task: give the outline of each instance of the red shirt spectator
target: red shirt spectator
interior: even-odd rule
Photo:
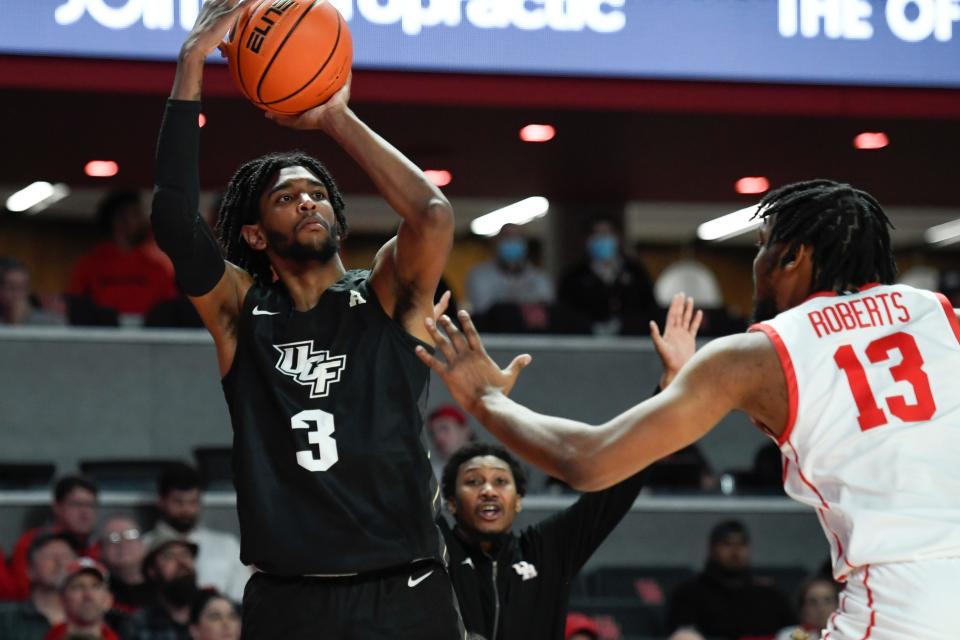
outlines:
[[[98,489],[92,481],[81,476],[72,475],[61,478],[55,486],[53,507],[54,522],[25,532],[15,545],[10,565],[10,580],[12,584],[12,599],[23,600],[30,596],[30,581],[28,575],[28,552],[32,543],[37,536],[44,533],[63,533],[70,537],[78,551],[82,555],[99,558],[99,547],[91,536],[96,522]]]
[[[67,623],[61,623],[51,629],[43,640],[64,640],[70,637],[71,632]],[[99,635],[94,637],[104,640],[120,640],[118,635],[106,625],[101,625]]]
[[[70,278],[67,293],[74,296],[86,296],[97,306],[113,309],[122,314],[144,315],[158,303],[176,297],[178,293],[174,283],[172,272],[168,270],[169,263],[161,260],[162,256],[152,240],[130,250],[126,251],[111,243],[103,243],[81,259],[75,266]]]
[[[176,297],[178,293],[175,284],[172,265],[151,239],[148,219],[136,192],[115,192],[107,197],[100,206],[98,216],[103,227],[109,234],[111,240],[96,247],[76,264],[70,278],[67,293],[75,299],[84,298],[98,307],[111,309],[121,314],[143,315],[158,303]]]
[[[60,592],[66,621],[53,627],[45,637],[45,640],[61,640],[78,637],[106,640],[119,640],[119,636],[104,623],[104,617],[111,607],[114,600],[107,587],[108,573],[104,566],[90,558],[82,557],[66,566],[60,588]]]

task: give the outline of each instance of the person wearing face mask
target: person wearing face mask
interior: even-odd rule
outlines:
[[[520,307],[524,324],[529,328],[545,328],[547,323],[547,307],[554,301],[554,286],[546,273],[529,262],[527,241],[518,225],[508,224],[503,226],[495,240],[495,256],[493,260],[479,264],[469,273],[467,284],[470,304],[474,315],[482,315],[497,305],[515,305]]]
[[[561,280],[558,296],[560,305],[588,320],[595,334],[635,334],[645,331],[646,321],[654,312],[656,306],[651,279],[643,265],[628,258],[621,249],[621,239],[613,222],[598,220],[592,223],[586,241],[586,254],[584,259],[565,274]]]

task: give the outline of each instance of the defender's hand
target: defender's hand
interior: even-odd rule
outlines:
[[[324,103],[312,109],[306,111],[296,116],[286,116],[266,112],[265,117],[281,125],[296,129],[306,130],[317,129],[329,133],[334,119],[347,112],[351,89],[352,77],[351,72],[342,88]]]
[[[517,356],[506,369],[499,368],[486,352],[471,318],[466,311],[461,311],[458,317],[464,329],[461,333],[447,316],[442,316],[439,322],[447,336],[440,332],[435,322],[427,317],[425,321],[426,328],[446,362],[432,356],[422,347],[416,347],[416,353],[423,362],[441,377],[455,400],[468,412],[475,413],[478,402],[483,395],[495,390],[508,394],[512,389],[522,368],[531,363],[532,357],[527,354]]]
[[[701,309],[694,312],[694,300],[682,293],[678,293],[673,298],[669,307],[662,336],[656,322],[650,321],[651,336],[664,369],[660,382],[660,388],[665,389],[677,375],[682,367],[692,358],[696,350],[696,337],[704,315]]]
[[[433,319],[436,321],[440,319],[446,311],[449,305],[452,295],[452,291],[448,290],[441,295],[440,300],[434,305],[433,314]]]
[[[192,57],[204,59],[220,46],[229,30],[237,13],[252,0],[208,0],[202,4],[196,21],[181,49],[181,57]]]

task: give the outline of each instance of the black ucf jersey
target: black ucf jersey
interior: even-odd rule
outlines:
[[[368,280],[368,271],[350,271],[323,294],[315,308],[298,313],[284,287],[253,285],[246,296],[239,322],[235,360],[222,382],[232,420],[234,434],[233,461],[241,536],[241,560],[277,575],[336,575],[391,568],[426,558],[443,559],[442,542],[434,521],[439,502],[438,488],[421,437],[429,371],[413,353],[418,342],[383,311]]]

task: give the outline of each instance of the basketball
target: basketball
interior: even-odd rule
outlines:
[[[326,0],[256,0],[243,10],[227,37],[225,52],[234,81],[242,93],[257,107],[280,115],[295,115],[324,103],[343,86],[351,70],[353,52],[351,36],[346,23],[336,8]]]

